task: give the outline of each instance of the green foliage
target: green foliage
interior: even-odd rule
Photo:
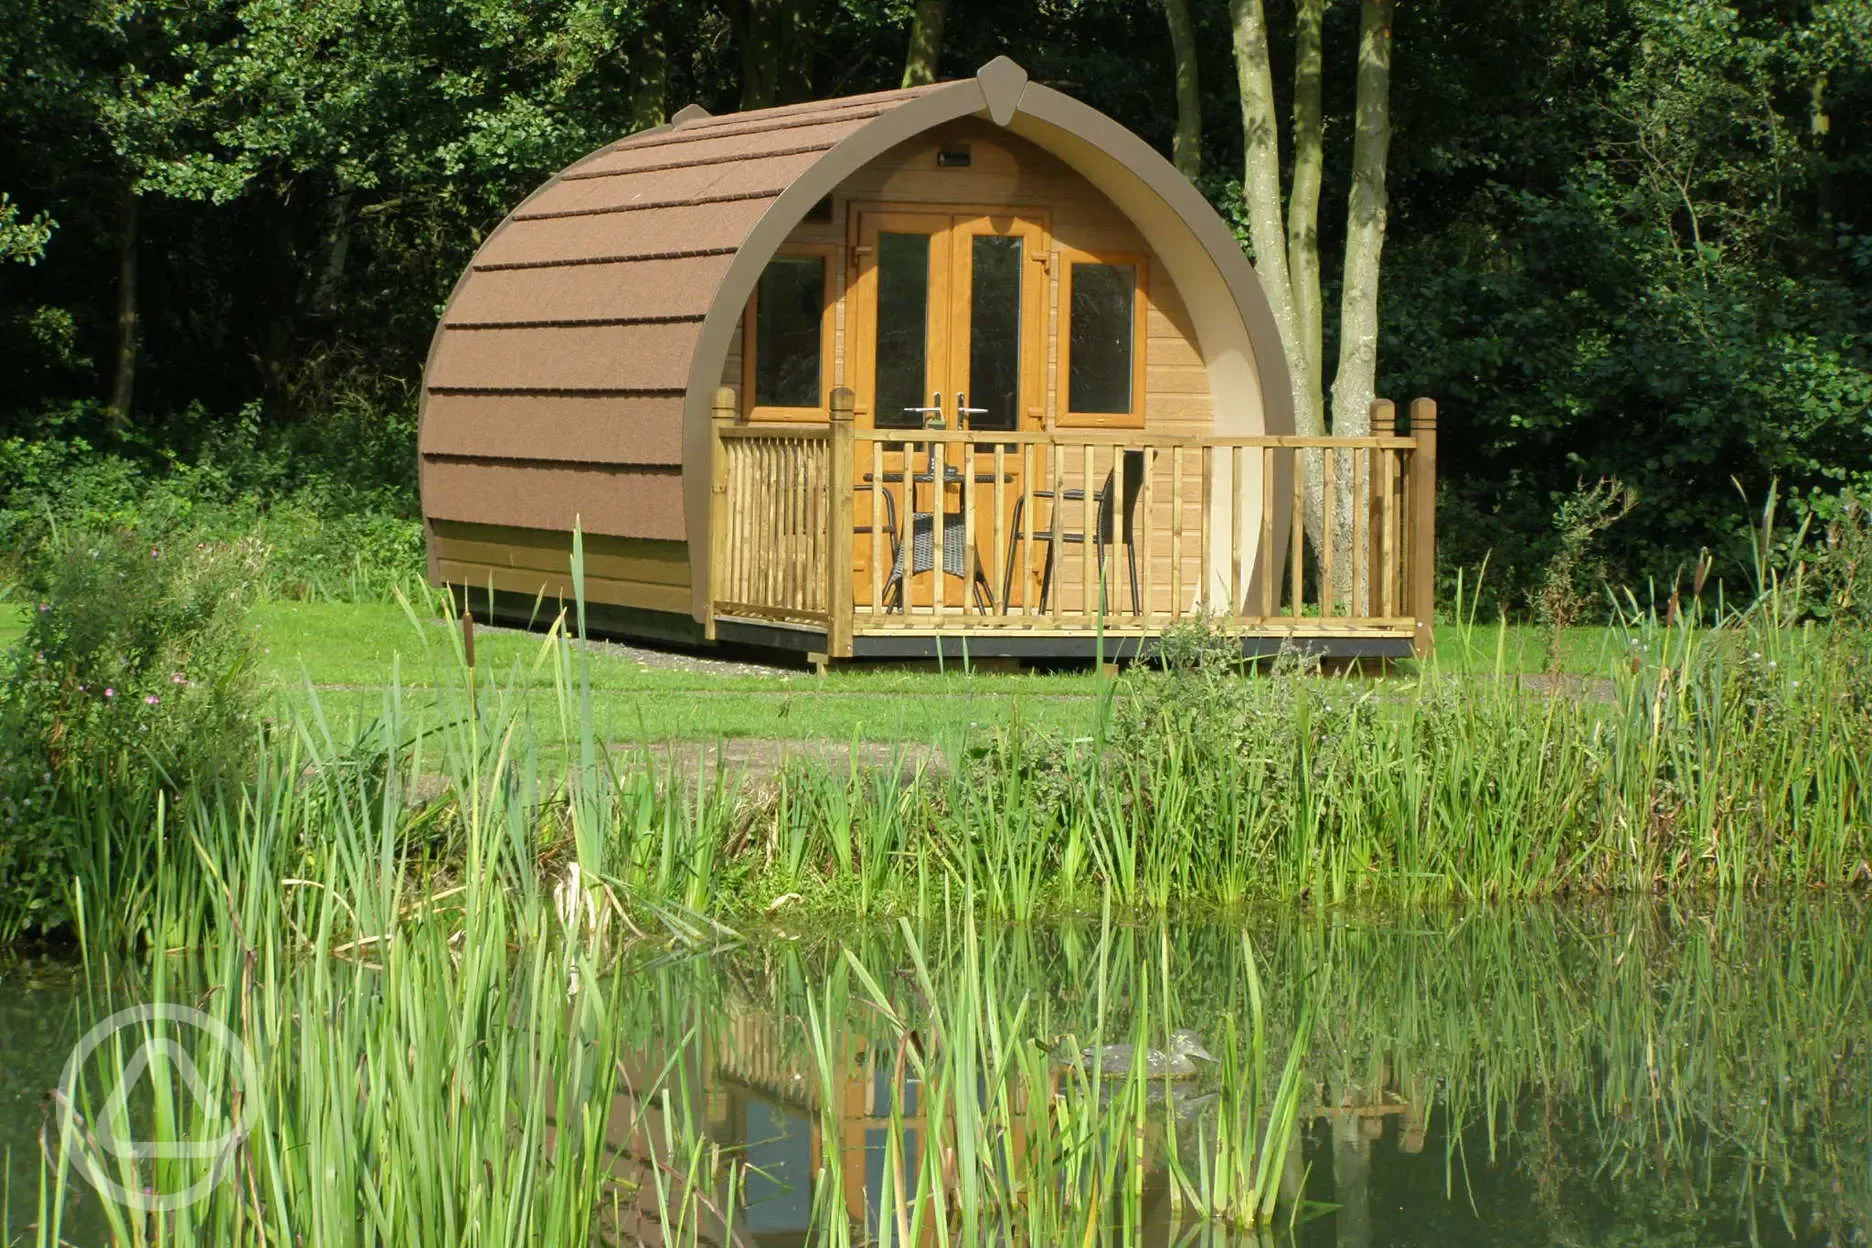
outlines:
[[[25,588],[33,605],[25,633],[5,656],[0,703],[0,936],[59,928],[69,917],[70,885],[131,850],[120,841],[143,837],[158,798],[172,804],[239,771],[256,729],[255,637],[243,609],[259,559],[251,544],[192,547],[154,546],[135,530],[63,532],[32,570]]]
[[[1592,559],[1593,547],[1599,535],[1628,516],[1639,503],[1636,494],[1618,480],[1603,479],[1588,487],[1583,483],[1562,503],[1553,520],[1558,546],[1544,568],[1533,601],[1535,620],[1549,635],[1547,671],[1551,674],[1560,671],[1565,637],[1580,620],[1589,595],[1595,594],[1604,580],[1605,569]]]
[[[19,206],[11,201],[7,193],[0,191],[0,262],[11,261],[33,265],[40,260],[56,226],[55,222],[42,212],[22,220]]]
[[[53,425],[38,437],[0,438],[0,558],[20,564],[65,525],[91,530],[134,527],[155,541],[186,543],[251,541],[259,555],[254,591],[285,598],[382,600],[422,579],[421,529],[403,475],[413,456],[413,430],[406,417],[352,399],[325,420],[300,426],[287,436],[263,428],[255,405],[232,421],[217,422],[196,408],[168,434],[173,445],[151,447],[145,438],[94,440],[62,430],[87,423],[88,412]]]
[[[1446,416],[1444,555],[1471,568],[1493,550],[1494,593],[1512,605],[1534,588],[1559,539],[1544,523],[1577,480],[1615,476],[1634,486],[1643,502],[1605,546],[1617,579],[1668,578],[1681,551],[1715,540],[1718,578],[1747,572],[1750,521],[1733,483],[1758,496],[1774,478],[1794,492],[1839,490],[1864,476],[1872,433],[1872,272],[1860,258],[1867,228],[1865,103],[1872,98],[1862,5],[1822,4],[1796,19],[1766,4],[1621,2],[1554,5],[1533,22],[1454,4],[1398,39],[1404,66],[1413,34],[1465,59],[1473,71],[1408,103],[1416,125],[1439,132],[1428,151],[1401,150],[1384,353],[1390,390],[1439,396]]]
[[[1808,559],[1810,580],[1806,588],[1811,611],[1861,639],[1872,634],[1872,519],[1865,504],[1854,494],[1841,496],[1822,521],[1824,528]]]

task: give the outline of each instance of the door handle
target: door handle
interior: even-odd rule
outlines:
[[[964,429],[970,426],[966,418],[978,414],[987,414],[989,409],[977,407],[971,407],[967,405],[966,393],[958,391],[956,395],[958,422]]]
[[[924,417],[924,424],[927,428],[931,422],[929,418],[933,417],[939,423],[943,412],[941,392],[935,392],[932,397],[932,405],[920,407],[906,407],[901,410],[906,414],[916,414]]]

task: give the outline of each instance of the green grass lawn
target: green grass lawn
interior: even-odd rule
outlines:
[[[587,654],[596,721],[605,740],[619,742],[730,737],[819,738],[930,742],[986,729],[1013,719],[1070,733],[1088,727],[1101,677],[1090,669],[1060,673],[943,671],[872,667],[837,668],[823,677],[801,670],[752,674],[651,665],[606,646]],[[305,712],[315,703],[336,729],[380,714],[387,689],[394,681],[413,708],[434,705],[460,688],[459,631],[450,623],[394,605],[280,602],[256,607],[265,682],[278,700],[275,713]],[[551,653],[540,634],[482,629],[477,636],[478,677],[523,698],[539,724],[557,727],[558,715]],[[1438,628],[1439,663],[1445,668],[1478,673],[1541,671],[1546,664],[1546,634],[1532,627],[1479,627],[1468,636],[1452,625]],[[1611,628],[1580,628],[1568,634],[1562,665],[1571,672],[1602,673],[1625,641]],[[26,607],[0,603],[0,646],[12,643],[25,629]]]

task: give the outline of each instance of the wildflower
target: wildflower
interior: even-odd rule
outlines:
[[[111,687],[107,687],[104,691],[104,697],[110,699],[115,697],[115,690]]]
[[[171,679],[173,684],[181,685],[185,685],[189,683],[184,675],[178,672],[172,675]]]
[[[159,704],[159,699],[157,695],[151,694],[145,697],[144,701],[147,705],[154,706]]]

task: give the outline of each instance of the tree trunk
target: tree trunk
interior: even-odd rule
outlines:
[[[1386,225],[1386,164],[1390,137],[1389,94],[1394,0],[1362,0],[1352,184],[1350,188],[1339,341],[1339,359],[1333,387],[1333,430],[1339,435],[1360,435],[1369,431],[1369,411],[1374,398],[1378,340],[1379,267]]]
[[[640,46],[630,59],[633,79],[628,127],[633,132],[664,124],[667,113],[667,58],[660,13],[653,9],[652,18],[643,32]]]
[[[948,0],[917,0],[911,27],[905,69],[901,86],[906,87],[928,84],[937,80]]]
[[[1379,272],[1386,222],[1386,167],[1390,135],[1389,92],[1394,0],[1362,0],[1352,183],[1349,196],[1339,333],[1339,356],[1332,393],[1332,428],[1335,435],[1358,436],[1370,433],[1377,361]],[[1332,517],[1335,545],[1349,550],[1354,522],[1349,504]],[[1332,592],[1350,592],[1349,577]]]
[[[1307,380],[1310,370],[1299,325],[1288,263],[1280,184],[1279,131],[1272,82],[1268,35],[1262,0],[1231,0],[1234,51],[1244,126],[1244,192],[1254,264],[1278,330],[1288,371],[1296,434],[1315,437],[1323,432],[1320,410],[1309,402]],[[1317,516],[1321,491],[1318,458],[1294,454],[1303,477],[1306,517],[1296,517],[1294,523],[1305,523]],[[1279,578],[1279,561],[1268,551],[1259,556],[1265,575]]]
[[[1201,162],[1201,106],[1195,33],[1187,0],[1164,0],[1164,7],[1170,31],[1175,65],[1177,104],[1177,120],[1173,143],[1173,161],[1178,171],[1193,182],[1199,177]]]
[[[126,181],[119,207],[119,275],[116,324],[117,344],[109,418],[112,427],[120,431],[128,427],[132,414],[135,376],[139,347],[138,302],[138,199],[133,183]]]
[[[781,40],[781,73],[775,104],[788,103],[817,98],[814,86],[814,59],[820,27],[820,0],[784,0],[775,13]]]
[[[1304,411],[1306,364],[1297,325],[1288,271],[1280,185],[1279,130],[1272,84],[1266,23],[1262,0],[1231,0],[1234,51],[1244,124],[1244,164],[1243,191],[1254,263],[1278,327],[1291,378],[1297,433],[1317,436],[1321,431],[1317,412]]]
[[[327,225],[324,243],[324,258],[314,290],[313,307],[315,314],[324,315],[336,313],[338,309],[350,238],[352,193],[345,190],[334,195],[327,205]]]
[[[1304,358],[1305,372],[1295,390],[1296,412],[1304,410],[1307,425],[1324,429],[1323,358],[1323,321],[1318,221],[1323,173],[1322,38],[1324,0],[1298,0],[1295,23],[1295,69],[1293,106],[1293,174],[1287,213],[1287,247],[1299,353]],[[1305,526],[1318,550],[1329,522],[1324,512],[1324,451],[1297,452],[1304,476]],[[1336,474],[1350,464],[1335,463]]]
[[[1319,412],[1323,406],[1323,359],[1318,220],[1323,170],[1322,63],[1322,31],[1324,0],[1299,0],[1296,16],[1296,52],[1293,112],[1293,179],[1287,213],[1287,250],[1300,345],[1308,365],[1306,380],[1310,411]]]
[[[742,110],[770,107],[777,102],[783,30],[789,6],[788,0],[746,0],[745,4],[737,7],[743,68]]]

